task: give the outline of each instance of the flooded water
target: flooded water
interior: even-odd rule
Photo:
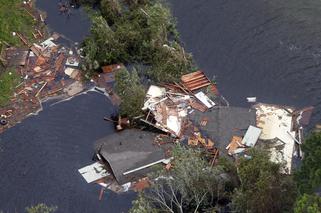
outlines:
[[[108,116],[115,110],[107,97],[99,93],[91,92],[76,97],[70,100],[54,104],[50,101],[44,103],[43,110],[38,115],[29,117],[19,124],[0,135],[0,168],[1,172],[0,183],[0,211],[9,212],[24,212],[25,207],[39,203],[58,206],[58,212],[79,213],[85,213],[96,212],[109,213],[127,212],[131,206],[131,202],[137,194],[130,192],[120,195],[115,194],[109,191],[105,193],[102,201],[98,200],[100,188],[97,184],[87,184],[79,173],[77,169],[92,163],[94,141],[114,132],[114,128],[112,124],[103,120],[103,116]],[[89,32],[90,22],[86,14],[81,8],[72,10],[70,17],[59,13],[58,8],[58,0],[37,0],[37,7],[46,12],[48,16],[46,21],[50,30],[62,34],[69,46],[82,41]]]
[[[196,0],[171,0],[174,14],[177,18],[179,31],[187,49],[192,52],[199,67],[211,76],[215,76],[222,94],[230,101],[231,105],[246,106],[245,96],[255,96],[262,102],[299,106],[312,105],[316,107],[312,123],[321,122],[321,29],[321,1],[315,0],[308,1],[300,0]],[[131,205],[131,200],[135,197],[135,193],[127,193],[123,195],[105,194],[103,201],[98,201],[99,187],[93,184],[87,184],[77,171],[81,167],[90,163],[93,152],[93,144],[95,140],[113,132],[113,126],[101,118],[113,112],[111,104],[106,97],[96,93],[90,93],[55,105],[47,101],[44,105],[44,110],[36,116],[32,116],[0,135],[0,209],[6,212],[22,212],[26,206],[42,202],[51,205],[57,205],[60,212],[126,212]],[[58,13],[58,0],[37,0],[37,6],[48,13],[47,22],[51,30],[63,34],[72,42],[80,42],[89,32],[90,22],[82,9],[73,10],[70,18]]]
[[[42,202],[51,205],[59,206],[59,212],[78,213],[86,213],[127,212],[131,205],[131,200],[135,197],[135,193],[126,193],[122,195],[117,195],[111,192],[105,193],[102,201],[98,200],[100,188],[97,184],[87,184],[77,170],[82,167],[91,163],[94,141],[114,131],[112,124],[102,119],[112,113],[111,103],[105,96],[92,92],[88,94],[76,97],[72,100],[53,105],[48,102],[44,104],[44,109],[36,116],[32,116],[0,135],[0,168],[1,172],[0,185],[0,210],[7,212],[22,212],[26,206]]]
[[[171,4],[178,23],[178,29],[187,49],[193,54],[198,66],[211,76],[215,75],[222,94],[228,99],[231,105],[242,106],[247,106],[245,98],[249,96],[256,96],[260,102],[290,105],[299,107],[309,105],[316,106],[312,123],[321,122],[321,32],[320,28],[321,22],[321,0],[268,0],[171,0]]]
[[[47,13],[47,17],[46,22],[50,30],[63,34],[65,38],[71,42],[80,42],[89,34],[90,28],[91,23],[89,18],[83,8],[73,9],[71,8],[69,17],[67,14],[61,14],[59,11],[58,3],[63,2],[63,3],[68,1],[56,0],[37,0],[36,3],[37,8]]]

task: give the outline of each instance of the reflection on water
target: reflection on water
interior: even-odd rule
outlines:
[[[312,105],[316,107],[312,123],[321,122],[321,32],[320,28],[321,22],[321,1],[317,0],[306,1],[302,0],[273,0],[269,1],[261,0],[171,0],[174,14],[177,18],[179,31],[188,50],[192,52],[199,67],[211,76],[215,75],[221,91],[233,105],[243,106],[247,105],[245,97],[250,96],[258,96],[258,101],[270,103],[298,106]]]
[[[134,193],[127,193],[123,195],[118,195],[108,192],[102,201],[98,201],[100,186],[93,184],[87,184],[77,170],[82,167],[91,163],[94,141],[111,133],[114,131],[112,124],[103,120],[103,117],[110,115],[113,111],[110,101],[104,96],[97,93],[91,92],[87,94],[78,96],[71,100],[53,105],[49,102],[44,104],[44,110],[40,112],[38,116],[32,116],[28,118],[21,123],[0,135],[0,168],[1,172],[0,185],[0,209],[6,212],[23,212],[24,207],[41,202],[58,206],[60,212],[80,213],[81,212],[126,212],[131,205],[131,201],[135,195]]]

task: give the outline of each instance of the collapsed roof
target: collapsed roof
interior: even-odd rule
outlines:
[[[254,108],[256,109],[257,117],[257,126],[262,129],[262,134],[260,135],[260,139],[266,141],[267,144],[272,145],[271,152],[271,160],[278,163],[285,163],[285,173],[291,173],[292,165],[292,160],[294,149],[296,135],[296,131],[292,131],[293,119],[292,113],[295,112],[293,108],[277,106],[278,105],[264,104],[260,103],[255,105]],[[270,143],[274,141],[274,145]]]
[[[153,143],[155,138],[157,135],[156,133],[148,132],[135,129],[129,129],[113,134],[98,140],[95,145],[96,154],[97,153],[107,161],[118,183],[122,184],[133,181],[135,179],[146,176],[146,170],[149,165],[160,163],[165,161],[165,154],[163,149]]]
[[[245,133],[250,125],[255,126],[255,122],[256,118],[255,110],[251,109],[244,108],[238,107],[217,107],[203,113],[198,111],[196,111],[189,115],[190,119],[196,124],[200,124],[202,120],[206,118],[208,121],[206,126],[200,126],[200,129],[210,138],[214,140],[215,146],[219,148],[219,150],[225,150],[226,146],[230,143],[231,138],[234,136],[244,136]]]

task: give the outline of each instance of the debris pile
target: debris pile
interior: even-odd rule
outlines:
[[[146,112],[146,117],[140,120],[160,130],[171,134],[176,137],[180,138],[184,130],[184,125],[187,121],[187,116],[195,110],[203,112],[219,104],[219,102],[215,103],[209,96],[214,97],[218,97],[218,93],[214,84],[206,77],[202,71],[196,71],[196,72],[182,76],[181,83],[167,84],[163,87],[152,85],[148,89],[145,102],[142,110]]]
[[[300,146],[303,141],[303,126],[308,125],[314,107],[309,107],[299,110],[288,107],[258,103],[254,97],[247,100],[251,103],[257,103],[252,108],[230,107],[223,97],[219,95],[218,91],[214,83],[207,78],[201,70],[181,76],[181,82],[168,83],[160,85],[152,85],[148,88],[144,104],[142,108],[144,115],[137,117],[142,123],[163,134],[147,132],[136,129],[128,129],[100,140],[102,145],[96,150],[98,161],[105,165],[106,170],[109,175],[100,179],[99,184],[103,186],[102,192],[107,188],[117,192],[122,192],[130,189],[140,191],[149,186],[150,182],[146,177],[148,169],[157,164],[163,163],[166,170],[171,170],[175,165],[171,156],[171,144],[176,143],[181,143],[185,146],[200,149],[204,158],[208,160],[211,166],[215,166],[218,161],[219,156],[229,156],[230,161],[239,157],[252,158],[248,153],[249,148],[259,146],[271,151],[271,161],[285,163],[284,173],[289,174],[292,169],[292,158],[297,146],[297,151],[301,157]],[[102,87],[106,89],[113,80],[111,74],[120,69],[120,65],[111,65],[103,68],[103,74],[94,80]],[[113,122],[118,126],[125,127],[126,123],[119,116],[118,120],[105,119]]]
[[[250,125],[244,135],[240,137],[238,136],[233,136],[230,143],[226,148],[228,150],[228,154],[235,157],[243,156],[248,157],[247,152],[248,148],[259,146],[270,151],[272,161],[278,163],[282,163],[285,165],[283,171],[285,173],[290,174],[292,170],[292,163],[293,155],[297,155],[298,157],[302,157],[300,146],[303,141],[303,127],[308,125],[313,109],[313,107],[309,107],[299,110],[295,110],[294,108],[275,105],[259,103],[253,106],[256,112],[256,126]]]
[[[34,43],[28,48],[13,48],[11,47],[6,50],[6,58],[7,66],[14,67],[16,70],[17,74],[21,76],[21,81],[15,89],[14,95],[11,99],[9,104],[0,110],[0,114],[7,121],[7,125],[0,126],[0,132],[20,121],[29,114],[38,110],[41,106],[40,101],[48,97],[60,95],[72,96],[82,91],[84,88],[83,84],[80,82],[81,78],[80,72],[78,68],[79,64],[80,56],[72,51],[55,43],[56,39],[58,39],[59,35],[55,34],[53,36],[45,40],[39,44]]]
[[[115,81],[115,77],[116,73],[122,69],[126,69],[124,65],[122,64],[114,64],[110,65],[104,66],[100,69],[102,69],[102,73],[94,77],[93,81],[94,81],[98,90],[103,92],[107,92],[111,101],[115,106],[119,106],[121,101],[119,96],[115,93],[113,91],[113,85]]]

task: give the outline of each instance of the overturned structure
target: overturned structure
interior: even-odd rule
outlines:
[[[161,163],[167,163],[168,160],[165,154],[165,150],[154,142],[157,134],[135,129],[129,129],[103,138],[98,140],[95,146],[96,153],[99,157],[109,168],[115,179],[119,184],[123,184],[134,181],[145,176],[150,170],[152,166]]]

